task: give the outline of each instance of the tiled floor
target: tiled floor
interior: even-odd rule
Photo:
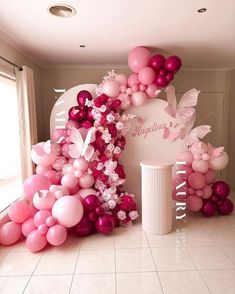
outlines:
[[[58,294],[101,294],[186,294],[235,294],[235,214],[228,216],[219,216],[212,218],[204,218],[200,216],[188,216],[185,224],[181,221],[174,222],[174,229],[172,233],[164,236],[156,236],[145,233],[141,228],[141,224],[137,224],[128,229],[124,228],[116,229],[114,235],[108,236],[94,235],[83,239],[70,237],[64,245],[58,248],[49,247],[44,252],[33,254],[26,249],[23,241],[11,247],[0,247],[0,294],[24,293],[33,294],[43,293]]]

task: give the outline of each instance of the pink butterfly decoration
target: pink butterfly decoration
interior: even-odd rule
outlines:
[[[186,137],[186,145],[189,146],[194,145],[192,144],[196,143],[200,141],[200,139],[204,138],[207,134],[211,132],[211,126],[207,125],[202,125],[197,127],[193,129],[192,129]]]
[[[221,147],[215,148],[209,143],[207,144],[208,152],[209,154],[214,157],[219,157],[223,151],[224,149],[224,147]]]
[[[50,154],[51,150],[51,141],[49,140],[47,141],[46,142],[42,144],[40,142],[40,145],[38,144],[32,146],[32,148],[35,152],[36,150],[37,155],[42,156],[46,153],[46,154]]]

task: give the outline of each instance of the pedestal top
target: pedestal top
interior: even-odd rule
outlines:
[[[146,167],[154,169],[168,169],[173,167],[173,164],[168,162],[156,160],[143,160],[145,161],[141,161],[140,164],[141,167]]]

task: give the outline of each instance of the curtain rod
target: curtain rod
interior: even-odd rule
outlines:
[[[14,66],[20,70],[18,71],[22,71],[24,69],[22,67],[8,60],[1,56],[0,55],[0,59],[1,59],[6,62]]]

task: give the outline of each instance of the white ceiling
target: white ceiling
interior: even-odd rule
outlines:
[[[154,53],[162,53],[166,55],[176,54],[182,57],[185,68],[234,68],[235,36],[235,0],[229,0],[108,0],[82,0],[78,1],[72,0],[66,0],[59,2],[73,6],[78,12],[75,16],[65,19],[50,15],[47,11],[48,6],[58,2],[50,0],[0,0],[0,29],[4,35],[10,37],[17,46],[43,66],[82,65],[115,65],[126,64],[128,53],[131,48],[140,45],[148,47]],[[207,7],[207,12],[202,14],[196,13],[200,7]],[[80,48],[79,44],[85,44],[87,48]]]

